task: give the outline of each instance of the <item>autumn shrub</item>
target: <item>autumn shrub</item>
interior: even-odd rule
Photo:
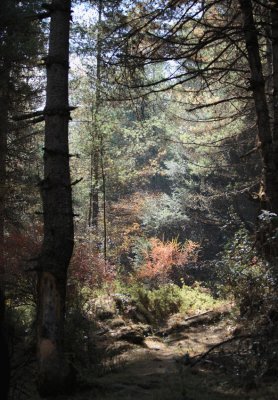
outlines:
[[[78,287],[78,290],[83,287],[88,287],[92,289],[100,288],[104,285],[112,284],[114,280],[116,275],[116,271],[115,266],[104,260],[104,257],[97,251],[91,248],[89,244],[85,242],[80,244],[76,246],[71,262],[69,272],[69,289],[74,290],[74,288]]]
[[[136,248],[136,258],[135,260],[137,265],[136,274],[136,280],[147,283],[155,287],[160,286],[158,285],[169,283],[175,279],[175,269],[183,267],[190,262],[196,261],[197,255],[198,244],[188,240],[184,245],[180,244],[177,240],[167,241],[162,241],[157,238],[152,238],[147,241],[141,241],[141,246]]]
[[[219,288],[220,294],[228,296],[233,296],[240,309],[241,315],[247,315],[251,316],[263,312],[270,304],[275,292],[275,283],[268,263],[258,255],[254,244],[254,239],[243,229],[237,232],[232,241],[228,243],[220,259],[216,264],[218,278],[220,282]]]
[[[37,293],[36,282],[36,275],[37,257],[39,253],[42,239],[42,226],[39,224],[35,224],[27,227],[24,231],[16,229],[10,229],[5,236],[5,269],[3,279],[5,283],[7,300],[15,307],[28,304],[33,306],[36,300]]]
[[[138,192],[132,193],[134,194],[124,196],[116,202],[109,203],[107,206],[107,212],[113,216],[113,218],[107,221],[107,229],[109,233],[108,247],[109,251],[109,258],[116,261],[114,263],[120,262],[124,268],[125,264],[129,264],[128,260],[131,255],[134,242],[138,236],[141,236],[142,230],[139,221],[138,215],[140,212],[143,200],[142,193]]]

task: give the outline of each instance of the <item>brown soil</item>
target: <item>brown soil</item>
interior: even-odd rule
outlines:
[[[240,376],[235,376],[225,369],[225,358],[221,357],[215,358],[207,357],[192,367],[199,355],[207,351],[216,344],[224,341],[232,336],[232,322],[226,318],[220,318],[222,313],[208,315],[185,321],[180,315],[172,318],[169,322],[168,327],[147,337],[139,344],[132,343],[132,331],[137,338],[144,330],[141,326],[117,327],[107,328],[97,333],[98,339],[98,346],[104,347],[114,354],[107,363],[105,371],[102,376],[93,379],[89,387],[71,398],[67,396],[67,400],[73,399],[78,400],[113,400],[225,400],[240,399],[273,400],[278,399],[275,388],[248,387],[240,380]],[[128,341],[121,339],[121,334],[130,328]]]

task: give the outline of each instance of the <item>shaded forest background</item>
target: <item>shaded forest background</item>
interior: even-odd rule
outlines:
[[[1,335],[3,358],[0,374],[9,380],[9,361],[11,365],[11,398],[27,398],[30,388],[21,391],[18,382],[39,371],[38,388],[42,396],[63,393],[69,382],[80,381],[84,365],[91,366],[86,345],[87,332],[98,318],[109,319],[111,310],[102,304],[113,301],[124,316],[155,327],[160,326],[174,313],[202,313],[220,304],[233,303],[237,321],[257,341],[253,352],[259,357],[256,380],[277,372],[277,347],[278,133],[278,8],[275,1],[254,0],[158,1],[99,0],[74,2],[58,0],[52,2],[1,0],[0,11],[0,231],[1,287]],[[66,36],[71,18],[70,42]],[[34,367],[37,353],[40,367]],[[55,363],[55,374],[50,372]]]

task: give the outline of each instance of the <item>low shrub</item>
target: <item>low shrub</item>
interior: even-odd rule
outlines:
[[[79,287],[102,288],[103,286],[113,282],[116,275],[115,266],[105,261],[102,255],[98,251],[91,249],[89,243],[80,243],[75,249],[71,262],[69,272],[69,284],[73,286],[76,285]]]
[[[251,316],[256,314],[265,312],[265,308],[269,306],[273,297],[275,290],[275,284],[270,267],[267,262],[258,256],[253,240],[244,229],[238,231],[232,241],[227,245],[225,250],[216,265],[218,278],[220,282],[219,289],[219,293],[225,296],[232,296],[239,307],[241,316],[246,315]]]
[[[130,286],[120,288],[120,291],[131,298],[131,302],[138,311],[144,315],[149,323],[162,323],[171,315],[180,312],[186,314],[197,313],[209,310],[217,306],[222,302],[219,300],[215,300],[207,290],[197,285],[194,287],[189,287],[185,285],[181,287],[174,284],[165,284],[156,289],[150,289],[150,287],[146,285],[137,283]]]
[[[167,284],[162,286],[158,289],[150,290],[144,287],[140,287],[134,294],[134,299],[136,304],[141,304],[147,310],[148,310],[156,321],[162,321],[172,314],[178,312],[181,305],[181,301],[179,289],[176,285]]]
[[[209,290],[202,287],[198,284],[195,284],[195,287],[190,287],[185,285],[184,284],[180,290],[181,302],[180,312],[183,312],[187,314],[203,312],[210,310],[223,304],[223,300],[217,299],[214,298]]]

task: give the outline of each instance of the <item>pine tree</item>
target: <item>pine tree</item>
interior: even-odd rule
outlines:
[[[11,167],[8,163],[10,159],[18,156],[11,156],[11,148],[16,154],[19,147],[11,144],[17,140],[15,140],[18,130],[23,133],[24,127],[18,125],[16,122],[12,121],[16,114],[26,111],[28,104],[34,101],[36,92],[32,86],[26,79],[30,67],[34,66],[34,59],[37,57],[38,49],[41,45],[40,27],[38,23],[38,17],[33,11],[34,2],[26,1],[20,2],[13,0],[3,0],[0,5],[0,13],[1,17],[0,28],[0,106],[1,110],[0,117],[0,293],[0,334],[1,338],[0,343],[1,351],[0,366],[2,381],[0,397],[6,399],[8,395],[9,381],[9,361],[8,346],[6,342],[5,323],[5,292],[7,279],[9,272],[6,267],[8,262],[5,252],[5,237],[8,231],[7,222],[8,208],[12,190],[8,190],[10,183]]]
[[[54,0],[49,6],[51,13],[49,44],[49,52],[46,60],[47,72],[46,106],[44,110],[45,118],[44,176],[44,180],[40,183],[43,203],[44,229],[44,239],[39,261],[38,286],[38,351],[39,373],[38,387],[41,394],[45,396],[65,392],[71,389],[73,382],[63,348],[67,273],[69,262],[72,254],[74,235],[73,229],[72,190],[70,176],[68,138],[68,124],[70,116],[70,108],[68,102],[69,37],[69,33],[71,6],[70,0]]]

